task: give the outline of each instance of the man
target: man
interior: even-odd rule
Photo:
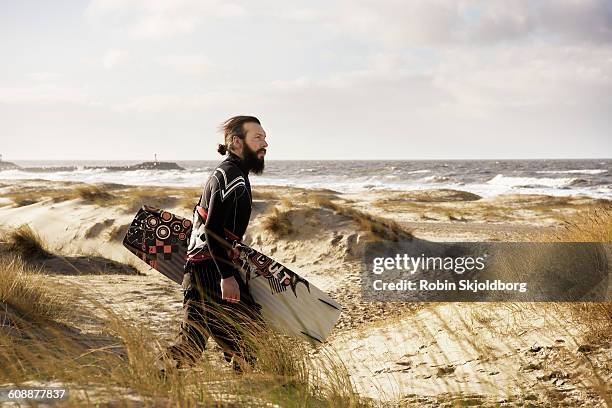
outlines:
[[[231,260],[238,255],[227,236],[233,234],[233,239],[242,239],[248,225],[251,213],[252,201],[249,173],[262,174],[267,145],[265,132],[257,118],[252,116],[234,116],[223,123],[224,143],[219,145],[218,152],[227,156],[214,170],[206,183],[198,204],[194,210],[192,232],[189,243],[183,284],[184,296],[184,315],[179,334],[174,345],[169,348],[165,357],[171,359],[178,367],[192,366],[200,358],[209,334],[223,348],[226,360],[233,359],[235,370],[241,371],[254,360],[252,347],[246,344],[244,331],[249,331],[249,324],[259,324],[259,316],[254,302]]]

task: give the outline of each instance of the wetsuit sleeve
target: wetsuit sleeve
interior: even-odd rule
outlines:
[[[235,271],[232,263],[228,256],[229,243],[225,239],[225,226],[229,210],[234,207],[237,197],[237,192],[244,188],[244,181],[238,180],[228,175],[228,183],[222,176],[221,179],[215,178],[211,186],[211,190],[210,199],[208,205],[208,214],[205,225],[205,235],[211,254],[219,272],[224,279],[233,276]]]

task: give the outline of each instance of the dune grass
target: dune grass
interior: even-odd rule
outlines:
[[[280,200],[280,204],[285,207],[285,208],[290,209],[294,207],[294,201],[292,200],[288,197],[285,197]]]
[[[445,189],[432,189],[428,190],[417,190],[405,192],[398,194],[393,194],[392,197],[384,201],[391,203],[394,202],[422,202],[426,203],[445,202],[459,202],[480,200],[482,197],[476,194],[461,190]]]
[[[256,189],[252,191],[252,198],[256,200],[278,200],[279,198],[278,194],[275,193],[271,191],[262,190],[258,189]]]
[[[37,269],[30,266],[19,257],[4,254],[0,258],[0,305],[7,314],[9,308],[23,317],[34,320],[45,319],[62,319],[69,310],[69,306],[64,295],[56,291],[48,290],[47,283],[38,273]],[[0,318],[0,322],[4,319]]]
[[[194,368],[187,370],[168,370],[162,376],[156,367],[156,360],[161,343],[147,327],[128,321],[105,309],[103,334],[94,339],[83,338],[59,330],[49,331],[43,338],[39,337],[31,341],[16,341],[0,333],[0,360],[4,363],[0,369],[0,381],[14,383],[27,380],[56,381],[66,385],[76,397],[73,401],[74,406],[93,402],[110,404],[114,406],[131,406],[124,399],[127,394],[149,406],[268,406],[274,404],[284,407],[365,407],[372,405],[356,394],[344,367],[338,359],[322,354],[316,358],[312,357],[305,346],[271,332],[259,340],[258,361],[254,370],[237,375],[210,356],[205,356]],[[94,347],[88,345],[92,340],[99,345]],[[77,397],[78,389],[83,393]]]
[[[47,249],[46,245],[38,234],[27,225],[23,225],[4,235],[1,239],[5,244],[8,251],[13,254],[19,256],[23,259],[44,259],[52,257]]]
[[[174,208],[190,210],[195,206],[201,193],[201,188],[183,188],[155,186],[151,187],[137,187],[114,184],[94,184],[74,183],[65,185],[57,183],[51,188],[47,187],[35,188],[26,187],[22,189],[16,189],[4,195],[10,199],[19,207],[30,205],[46,200],[50,200],[54,203],[59,203],[71,200],[78,200],[83,204],[106,206],[119,206],[129,213],[136,211],[144,204],[165,208]]]
[[[564,215],[560,226],[525,236],[523,240],[534,242],[577,242],[612,243],[612,207],[606,200],[594,205],[585,206],[579,211]],[[593,345],[609,344],[612,337],[612,301],[604,302],[569,302],[565,303],[555,302],[549,303],[559,317],[566,325],[581,328],[581,343],[586,347]],[[597,374],[595,369],[591,371],[592,377],[595,383],[594,390],[607,404],[612,404],[606,380]],[[538,304],[516,304],[519,307],[537,312],[539,308]],[[608,256],[612,255],[608,250]]]
[[[264,230],[271,233],[279,238],[288,236],[294,232],[294,229],[288,211],[281,210],[277,207],[275,207],[272,213],[265,217],[262,222],[262,226]]]
[[[102,205],[110,203],[116,197],[111,193],[125,186],[110,184],[91,184],[68,182],[54,182],[50,185],[47,181],[46,184],[36,186],[28,185],[6,192],[5,196],[13,201],[19,207],[30,205],[46,200],[50,200],[55,203],[59,203],[67,200],[80,199],[82,202]]]
[[[563,225],[556,232],[554,238],[560,241],[569,242],[601,242],[612,243],[612,205],[598,207],[590,208],[567,218],[563,221]]]
[[[99,186],[93,185],[82,185],[84,186],[79,186],[74,189],[74,195],[85,202],[98,204],[103,205],[108,203],[115,198],[113,195]]]
[[[520,194],[502,195],[495,198],[481,198],[474,194],[457,190],[448,190],[443,189],[417,191],[398,194],[389,193],[389,197],[380,199],[373,202],[374,206],[387,212],[414,214],[425,220],[450,221],[466,221],[521,222],[543,220],[547,222],[564,222],[570,214],[580,214],[611,204],[609,200],[570,196],[565,197],[531,194]]]
[[[122,241],[126,234],[129,228],[130,224],[131,223],[129,223],[121,225],[115,226],[111,229],[108,231],[107,236],[108,240],[112,242],[113,241]]]
[[[598,242],[612,244],[612,205],[607,205],[590,209],[567,218],[561,227],[551,233],[539,238],[544,241],[579,242]],[[610,339],[612,335],[612,302],[578,302],[570,304],[573,319],[586,327],[585,336],[590,341],[597,342]],[[609,252],[607,256],[612,256]]]
[[[137,401],[145,406],[270,406],[275,404],[284,407],[369,407],[372,403],[358,396],[340,359],[332,353],[321,350],[315,355],[309,345],[265,329],[248,326],[243,334],[258,356],[256,366],[241,375],[234,374],[227,363],[216,361],[213,354],[207,352],[193,370],[169,370],[162,376],[156,364],[158,354],[167,344],[143,322],[130,321],[95,300],[95,295],[87,293],[86,288],[73,287],[65,281],[46,278],[18,257],[5,255],[0,261],[0,384],[19,384],[29,380],[43,385],[53,382],[69,389],[72,395],[66,406],[98,405],[131,406]],[[83,322],[96,328],[83,331],[78,329]]]
[[[363,229],[370,232],[375,238],[392,241],[398,241],[402,239],[411,239],[413,235],[411,231],[403,227],[395,221],[363,212],[346,205],[338,204],[325,195],[313,194],[309,197],[309,201],[320,207],[328,208],[337,213],[350,218],[358,224]]]
[[[34,204],[38,202],[38,200],[31,197],[19,195],[16,196],[12,198],[12,200],[15,204],[17,207],[21,207],[28,206]]]

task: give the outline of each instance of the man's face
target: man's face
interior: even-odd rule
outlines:
[[[256,174],[262,174],[264,167],[264,162],[266,151],[268,145],[266,141],[266,134],[261,125],[253,122],[243,124],[246,135],[244,140],[242,153],[243,159],[252,172]]]

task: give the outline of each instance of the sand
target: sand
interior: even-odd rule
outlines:
[[[559,200],[549,196],[505,197],[477,200],[446,192],[429,192],[430,201],[407,200],[404,192],[373,192],[355,195],[268,186],[259,188],[251,223],[245,241],[297,271],[345,306],[338,325],[324,347],[337,353],[345,363],[359,392],[374,399],[426,406],[463,401],[482,406],[517,406],[549,404],[605,406],[605,402],[594,390],[602,386],[610,393],[611,355],[610,342],[588,343],[583,326],[568,323],[566,309],[557,304],[447,303],[373,303],[362,301],[360,291],[360,254],[372,235],[351,216],[317,205],[315,196],[324,195],[340,205],[393,220],[419,238],[438,241],[519,240],[549,232],[562,223],[563,217],[602,202],[580,196]],[[114,202],[102,203],[76,197],[61,198],[61,192],[73,190],[74,184],[35,180],[24,182],[4,182],[0,189],[0,230],[7,231],[26,223],[38,233],[52,252],[62,256],[41,262],[52,280],[86,285],[93,296],[123,315],[148,325],[162,342],[171,340],[179,326],[182,297],[181,288],[139,261],[121,245],[122,234],[134,215],[133,206]],[[263,226],[274,208],[287,215],[294,230],[283,236],[272,233]],[[34,203],[19,206],[14,203],[15,196],[23,199],[24,186],[35,195]],[[127,202],[134,189],[124,186],[113,186],[112,193]],[[166,209],[189,217],[190,211],[186,206],[175,205]],[[54,191],[48,197],[35,191]],[[113,261],[126,266],[118,269]]]

